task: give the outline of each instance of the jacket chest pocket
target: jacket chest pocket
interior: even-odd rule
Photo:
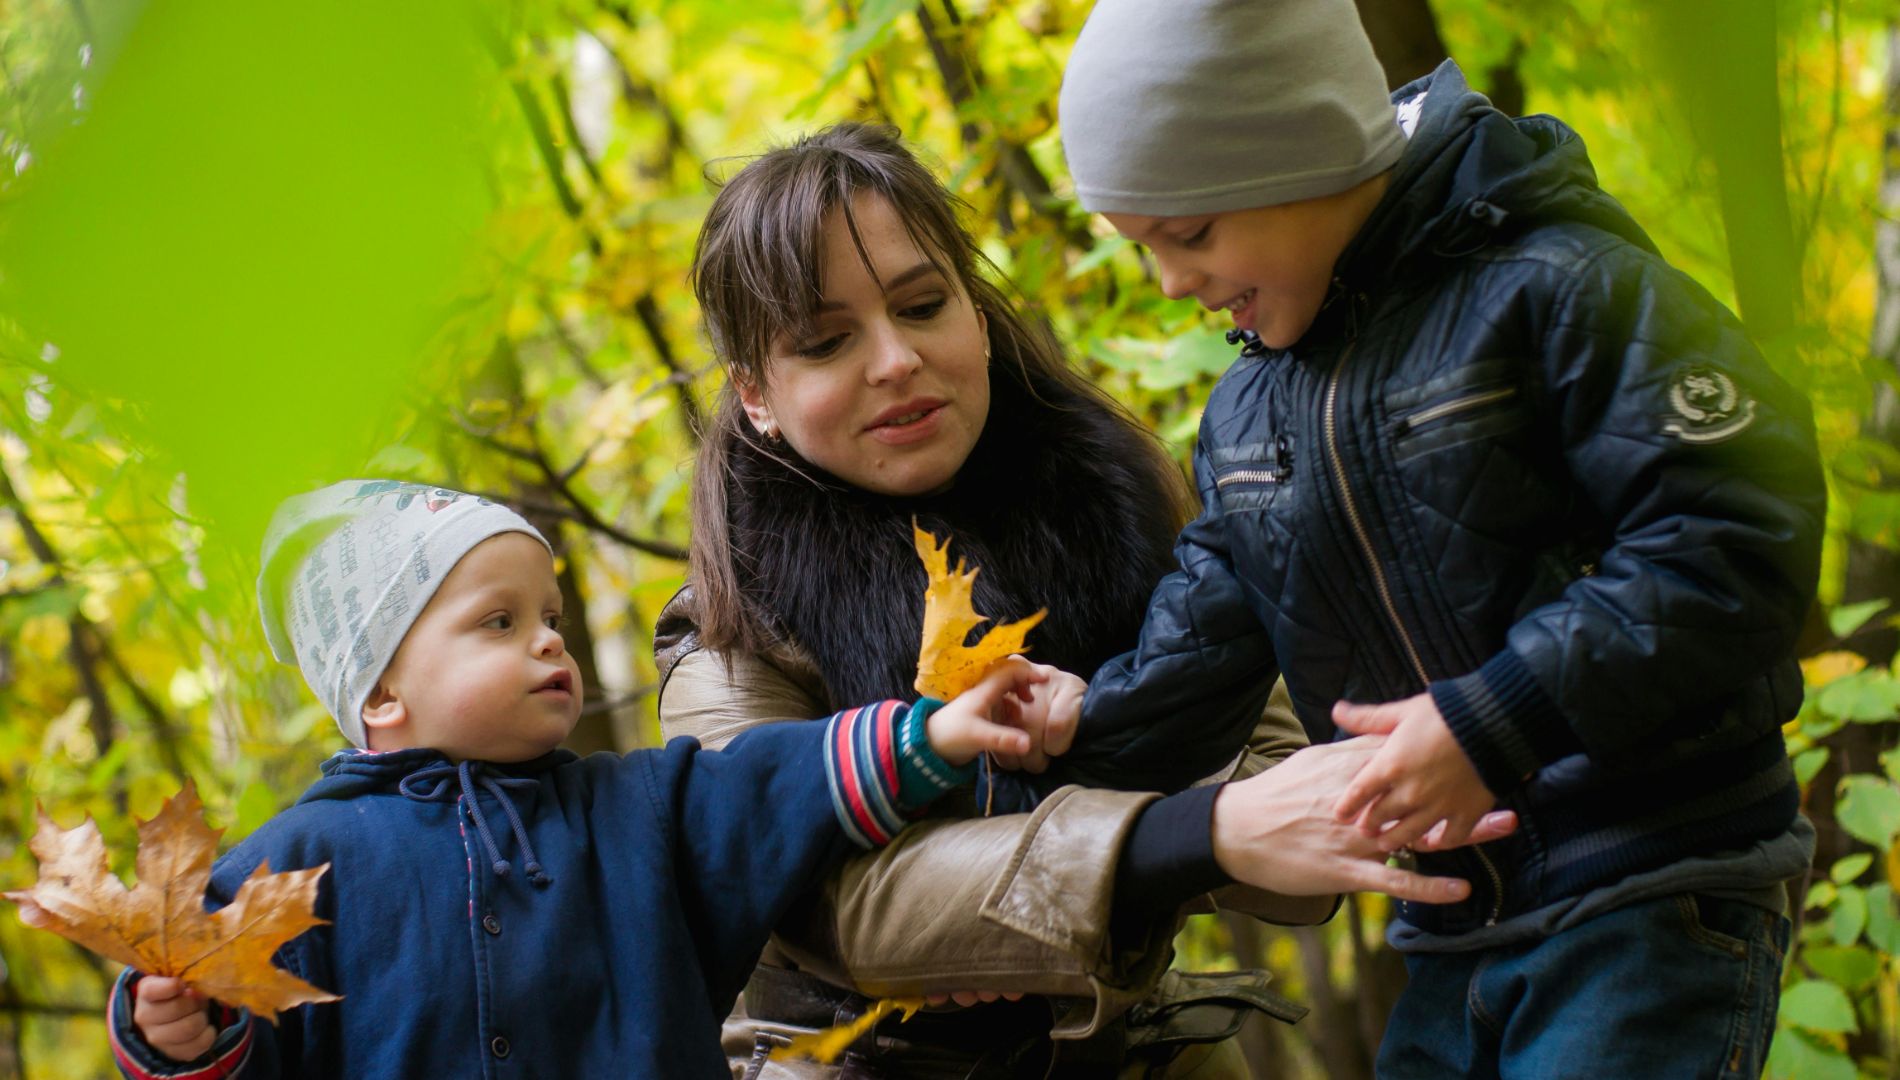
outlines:
[[[1270,433],[1263,439],[1212,451],[1214,482],[1222,510],[1227,513],[1268,508],[1292,487],[1294,476],[1294,438],[1289,432]]]
[[[1423,384],[1394,392],[1385,397],[1394,457],[1400,463],[1461,444],[1498,437],[1526,426],[1530,418],[1515,366],[1508,361],[1490,360],[1467,365]]]

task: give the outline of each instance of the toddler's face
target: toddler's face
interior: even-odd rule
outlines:
[[[505,762],[528,760],[555,748],[572,729],[579,716],[582,691],[578,669],[561,636],[562,600],[550,555],[538,541],[522,533],[502,533],[479,543],[453,567],[404,639],[379,684],[398,703],[404,728],[396,732],[402,745],[433,747],[458,760],[468,758]],[[372,743],[385,748],[376,736],[383,728],[366,708]]]
[[[1227,310],[1237,328],[1256,332],[1264,343],[1277,349],[1293,345],[1311,325],[1325,299],[1335,263],[1385,188],[1384,175],[1341,194],[1278,205],[1183,217],[1166,217],[1111,213],[1103,216],[1123,235],[1148,247],[1159,265],[1163,293],[1174,299],[1192,296],[1210,310]]]

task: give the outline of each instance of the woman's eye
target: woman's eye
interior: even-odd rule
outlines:
[[[907,306],[899,310],[899,314],[905,318],[915,320],[927,320],[934,317],[943,311],[947,303],[947,299],[939,297]]]
[[[484,628],[505,631],[511,629],[513,625],[512,615],[504,613],[498,613],[490,617],[480,625]]]
[[[837,351],[846,338],[841,333],[814,342],[798,345],[793,351],[799,356],[816,359],[826,357]]]

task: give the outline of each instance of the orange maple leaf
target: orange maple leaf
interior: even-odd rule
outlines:
[[[74,829],[62,830],[42,811],[30,849],[40,862],[40,877],[32,889],[2,894],[19,904],[23,923],[59,934],[104,957],[152,975],[172,977],[225,1004],[247,1008],[274,1023],[278,1012],[305,1003],[340,999],[271,965],[276,948],[312,927],[327,924],[313,914],[318,881],[330,865],[276,874],[261,864],[223,909],[208,915],[203,902],[221,831],[208,828],[194,787],[190,782],[150,820],[139,822],[135,887],[129,890],[110,870],[101,833],[90,818]]]
[[[978,569],[966,569],[961,557],[954,572],[948,568],[948,539],[939,544],[936,536],[913,523],[915,547],[928,573],[922,641],[915,689],[925,695],[945,702],[980,682],[993,664],[1009,655],[1025,651],[1025,635],[1046,616],[1046,608],[1015,622],[993,626],[973,645],[964,644],[970,632],[988,619],[975,611],[971,597]]]

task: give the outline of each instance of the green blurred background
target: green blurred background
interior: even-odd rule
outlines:
[[[644,4],[563,0],[336,0],[297,6],[234,0],[0,0],[0,834],[0,888],[33,880],[25,841],[38,803],[67,825],[89,812],[128,851],[133,823],[190,776],[234,839],[295,798],[340,739],[291,669],[271,664],[252,611],[257,535],[280,495],[350,474],[398,476],[490,493],[523,506],[565,548],[560,567],[589,693],[577,749],[653,744],[651,619],[681,580],[694,419],[715,386],[683,273],[715,177],[773,141],[842,117],[896,123],[973,206],[972,229],[1091,374],[1185,454],[1206,392],[1232,355],[1213,316],[1158,297],[1143,259],[1073,204],[1054,126],[1055,87],[1087,0],[773,0]],[[1822,848],[1808,881],[1770,1074],[1805,1077],[1900,1076],[1900,954],[1897,634],[1888,600],[1900,597],[1900,101],[1900,5],[1890,0],[1358,0],[1394,86],[1451,57],[1507,112],[1553,112],[1580,130],[1603,178],[1677,263],[1738,309],[1781,369],[1815,401],[1834,495],[1821,611],[1805,645],[1810,701],[1789,732]],[[1315,1013],[1299,1026],[1249,1028],[1247,1046],[1261,1076],[1362,1077],[1404,969],[1381,941],[1383,902],[1358,897],[1326,928],[1287,932],[1211,915],[1193,920],[1179,942],[1184,966],[1267,965]],[[0,912],[0,1079],[110,1076],[99,1009],[112,972],[95,959]]]

